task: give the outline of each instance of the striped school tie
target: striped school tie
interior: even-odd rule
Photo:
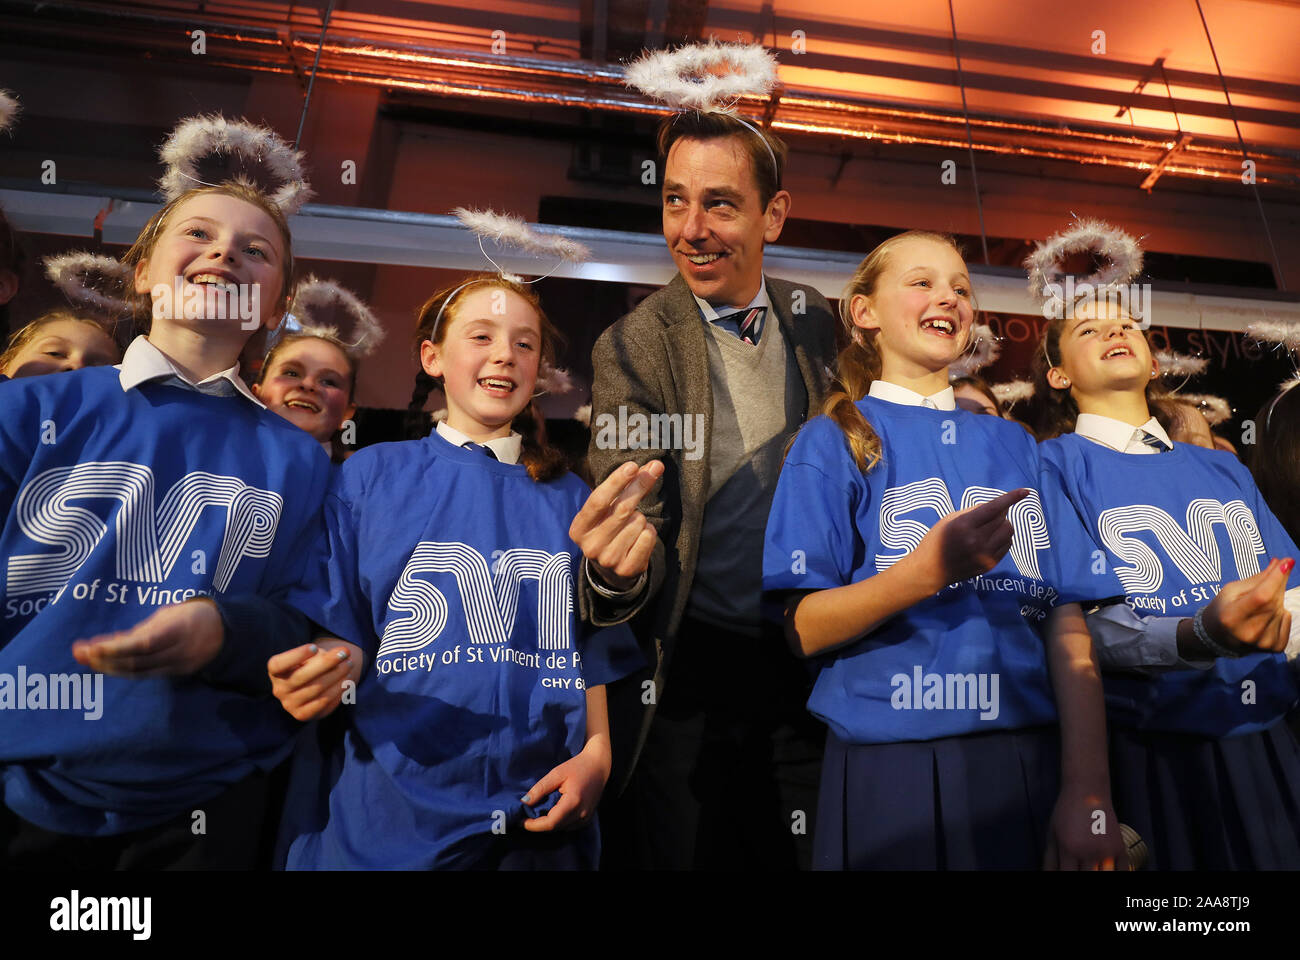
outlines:
[[[756,344],[761,336],[762,328],[765,317],[766,307],[755,307],[745,311],[740,311],[724,317],[719,317],[714,323],[751,345]]]
[[[1160,452],[1165,452],[1168,448],[1164,442],[1158,436],[1146,431],[1142,431],[1143,435],[1142,439],[1142,443]]]
[[[494,460],[498,460],[498,458],[491,448],[485,445],[481,445],[471,441],[467,441],[462,446],[467,449],[479,452]]]

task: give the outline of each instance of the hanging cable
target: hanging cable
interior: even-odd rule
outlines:
[[[982,202],[979,191],[970,121],[960,58],[953,6],[953,0],[948,0],[954,52],[956,63],[968,144],[969,162],[979,221],[982,247],[985,266],[991,264],[990,260],[985,225],[982,210]]]
[[[1200,0],[1196,0],[1197,7],[1212,55],[1223,89],[1230,116],[1239,141],[1244,159],[1250,161],[1244,139],[1237,121],[1224,75],[1219,62]],[[1271,234],[1268,221],[1257,185],[1252,177],[1251,183],[1272,259],[1279,290],[1286,291],[1285,280]]]
[[[314,82],[319,64],[324,40],[334,5],[335,0],[329,0],[323,19],[314,60],[308,82],[307,90],[294,143],[294,149],[297,149],[300,144],[307,114],[309,108]]]

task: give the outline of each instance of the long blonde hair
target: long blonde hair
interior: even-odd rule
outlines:
[[[833,420],[844,433],[856,465],[864,474],[881,461],[881,445],[879,437],[856,405],[866,395],[872,383],[881,376],[881,359],[875,340],[879,333],[858,328],[852,321],[851,302],[854,296],[873,296],[892,251],[902,242],[913,239],[924,239],[948,245],[961,255],[961,251],[952,236],[924,230],[910,230],[891,237],[880,244],[864,258],[846,287],[839,302],[839,314],[849,340],[837,357],[837,371],[831,390],[824,403],[822,412]]]

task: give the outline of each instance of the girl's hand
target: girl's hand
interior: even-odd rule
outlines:
[[[1287,646],[1291,625],[1291,615],[1283,605],[1289,575],[1296,562],[1290,558],[1281,561],[1271,560],[1265,569],[1254,575],[1226,584],[1204,611],[1202,618],[1206,631],[1217,641],[1232,649],[1245,648],[1245,653],[1283,651]]]
[[[533,786],[523,798],[523,803],[530,806],[540,802],[552,792],[558,789],[562,798],[542,817],[524,820],[524,830],[539,832],[579,828],[588,822],[596,808],[611,770],[612,756],[608,739],[601,736],[589,739],[583,750],[576,756],[554,768]]]
[[[1043,866],[1044,870],[1130,870],[1127,852],[1119,827],[1119,822],[1108,798],[1102,792],[1093,790],[1071,790],[1063,786],[1053,812]]]
[[[273,694],[292,717],[303,722],[327,716],[339,706],[348,680],[355,686],[360,680],[363,655],[359,647],[337,638],[320,638],[313,644],[304,645],[276,655],[268,660],[268,672],[271,678]]]
[[[624,463],[593,491],[571,525],[569,535],[580,548],[597,574],[615,591],[629,590],[648,566],[657,538],[656,530],[636,506],[664,473],[664,464],[658,460],[652,460],[638,468],[635,462]]]
[[[1011,547],[1013,527],[1007,517],[1009,509],[1029,495],[1031,490],[1022,488],[1005,493],[986,503],[949,514],[933,526],[906,560],[916,565],[921,576],[931,578],[932,594],[948,586],[987,572],[994,568]]]
[[[216,657],[224,640],[224,626],[217,607],[211,600],[197,599],[163,607],[130,629],[75,641],[72,646],[72,653],[77,662],[99,672],[113,675],[138,677],[156,675],[187,676],[199,671]]]

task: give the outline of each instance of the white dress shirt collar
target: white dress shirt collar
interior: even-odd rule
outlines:
[[[499,462],[510,464],[518,464],[522,450],[522,435],[513,431],[508,437],[497,438],[486,441],[483,445],[491,449]],[[446,440],[456,446],[461,447],[468,442],[473,442],[471,438],[442,421],[437,424],[436,432]]]
[[[867,395],[877,399],[908,406],[926,406],[930,408],[945,411],[953,411],[956,407],[954,389],[950,386],[928,397],[910,389],[877,378],[872,383]]]
[[[1160,440],[1166,450],[1173,450],[1173,443],[1162,426],[1152,417],[1138,428],[1117,419],[1089,413],[1080,413],[1077,418],[1075,432],[1087,439],[1122,453],[1150,454],[1162,452],[1144,443],[1144,436],[1149,433]]]
[[[239,376],[239,364],[212,375],[197,383],[181,372],[165,354],[142,335],[135,338],[124,353],[122,363],[116,366],[119,371],[119,380],[124,392],[130,391],[143,383],[166,378],[175,377],[199,392],[205,392],[198,388],[223,379],[229,381],[236,392],[264,410],[266,406],[252,393]]]
[[[755,307],[764,307],[771,314],[771,303],[766,287],[766,278],[763,277],[758,293],[747,306],[740,308],[734,308],[728,305],[724,305],[720,308],[716,308],[701,298],[692,294],[705,320],[711,323],[723,317],[727,317],[739,312],[746,312]]]

